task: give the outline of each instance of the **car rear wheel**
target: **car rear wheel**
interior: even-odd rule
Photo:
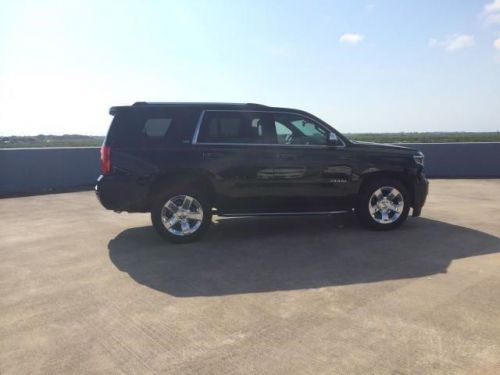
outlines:
[[[169,241],[176,243],[183,243],[195,241],[203,235],[212,219],[211,206],[203,193],[188,189],[173,189],[160,194],[153,204],[151,212],[151,217],[153,225],[158,234]]]
[[[404,222],[407,218],[410,206],[410,196],[407,190],[403,184],[396,180],[388,179],[380,179],[372,182],[362,189],[358,199],[358,203],[356,209],[356,214],[361,223],[370,228],[378,230],[387,230],[396,228]]]

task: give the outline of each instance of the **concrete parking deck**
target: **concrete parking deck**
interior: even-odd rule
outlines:
[[[432,180],[430,196],[421,218],[411,219],[398,231],[378,233],[360,229],[352,217],[300,217],[280,219],[226,219],[215,222],[203,242],[174,246],[159,239],[150,226],[148,214],[115,214],[101,208],[91,191],[0,200],[0,374],[259,374],[426,374],[431,373],[500,374],[500,180]]]

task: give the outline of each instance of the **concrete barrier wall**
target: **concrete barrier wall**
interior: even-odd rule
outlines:
[[[479,142],[477,143],[435,143],[413,144],[399,144],[420,150],[425,154],[425,163],[426,175],[429,177],[440,178],[500,178],[500,142]]]
[[[94,184],[99,173],[99,148],[42,148],[38,149],[0,149],[0,196],[32,194],[55,191],[65,191],[91,188]],[[453,143],[431,144],[403,144],[401,145],[418,149],[424,152],[426,159],[426,172],[429,177],[456,178],[500,178],[500,142],[496,143]]]
[[[93,147],[89,148],[49,148],[27,149],[0,149],[0,196],[40,193],[44,192],[77,190],[90,188],[94,185],[99,173],[99,148]]]

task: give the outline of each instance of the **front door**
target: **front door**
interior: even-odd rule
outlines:
[[[276,134],[277,144],[274,148],[274,174],[273,181],[276,188],[277,199],[284,209],[307,212],[329,211],[352,208],[352,185],[351,176],[352,170],[349,155],[342,142],[332,144],[329,140],[330,129],[305,116],[291,113],[273,113],[273,123]]]

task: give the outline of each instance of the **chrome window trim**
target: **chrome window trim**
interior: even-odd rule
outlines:
[[[192,144],[197,144],[197,140],[199,133],[200,129],[206,110],[203,110],[200,115],[197,122],[194,134],[193,133]]]
[[[337,132],[333,128],[329,127],[306,115],[293,112],[283,111],[273,111],[251,110],[223,110],[212,109],[208,110],[203,110],[199,118],[193,135],[192,144],[195,145],[222,145],[245,146],[260,146],[295,147],[320,148],[343,148],[347,146],[340,136],[338,138],[342,144],[340,145],[293,145],[274,143],[228,143],[206,142],[198,142],[198,138],[202,123],[206,112],[231,112],[254,113],[283,114],[302,116],[305,118],[322,127],[329,132],[333,130],[336,134]]]
[[[242,146],[273,147],[294,147],[317,148],[321,149],[330,148],[335,148],[333,147],[341,148],[345,146],[314,145],[295,145],[279,144],[269,143],[265,144],[251,143],[223,143],[203,142],[193,144],[195,145],[222,146]]]

